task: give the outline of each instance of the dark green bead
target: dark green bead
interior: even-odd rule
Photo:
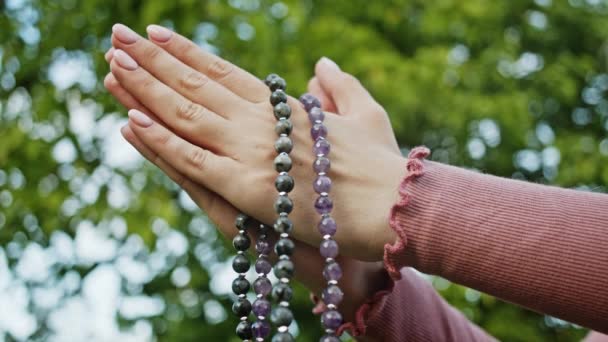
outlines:
[[[289,285],[287,284],[281,283],[277,283],[273,288],[272,293],[272,297],[275,301],[280,302],[285,301],[287,302],[291,300],[293,296],[293,291]]]
[[[293,241],[287,238],[281,238],[275,245],[275,251],[279,256],[284,255],[292,255],[295,248],[295,245]]]
[[[285,134],[286,135],[290,135],[293,129],[293,125],[290,120],[285,119],[277,121],[275,128],[275,131],[277,135]]]
[[[278,76],[275,77],[270,79],[269,79],[267,84],[268,86],[273,92],[279,89],[284,91],[286,88],[286,81],[282,78]]]
[[[281,332],[283,333],[279,333],[273,336],[272,341],[273,342],[294,342],[295,340],[293,336],[288,332]]]
[[[249,290],[250,289],[250,285],[249,281],[242,276],[240,276],[234,280],[232,284],[232,289],[234,293],[238,295],[242,294],[246,294]]]
[[[275,117],[278,121],[279,120],[283,118],[288,120],[291,115],[292,111],[290,106],[285,103],[280,103],[276,105],[275,105],[273,110],[274,112]]]
[[[280,153],[274,160],[274,166],[276,171],[279,172],[287,172],[291,170],[292,166],[292,161],[288,154],[286,153]]]
[[[277,326],[289,326],[293,320],[293,313],[288,308],[282,307],[277,307],[272,311],[271,316],[271,321]]]
[[[250,262],[248,258],[246,256],[242,255],[237,255],[234,259],[232,265],[234,271],[238,273],[245,273],[249,270],[250,266]]]
[[[233,241],[233,245],[236,250],[241,251],[245,251],[250,247],[251,243],[251,242],[250,238],[246,235],[242,234],[239,234],[234,237]]]
[[[294,189],[295,183],[294,178],[286,174],[278,175],[275,181],[275,186],[278,192],[284,192],[288,193]]]
[[[248,216],[242,213],[239,213],[236,218],[235,221],[235,226],[240,230],[246,230],[247,228],[247,226]]]
[[[293,144],[292,140],[288,137],[286,137],[280,136],[275,142],[275,146],[274,144],[275,150],[279,153],[289,153],[291,152],[293,148]]]
[[[276,277],[280,279],[283,278],[292,278],[294,274],[295,270],[294,263],[290,260],[280,260],[275,264],[274,269],[274,273]]]
[[[279,103],[283,103],[287,102],[287,94],[282,90],[279,89],[271,93],[270,99],[270,103],[274,106],[278,104]]]
[[[276,220],[274,226],[275,233],[276,232],[280,234],[283,233],[288,233],[288,234],[292,231],[293,227],[293,224],[286,214],[281,214]]]
[[[237,325],[236,332],[237,336],[243,340],[251,340],[253,336],[251,325],[248,321],[242,321]]]
[[[293,209],[293,203],[291,199],[287,196],[285,195],[280,195],[275,202],[274,206],[275,212],[279,214],[282,213],[290,213]]]
[[[271,73],[265,78],[264,83],[268,86],[270,86],[271,82],[272,81],[278,78],[280,78],[280,76],[274,73]]]
[[[238,300],[233,303],[232,308],[233,313],[238,317],[248,317],[252,309],[252,304],[245,298],[239,298]]]

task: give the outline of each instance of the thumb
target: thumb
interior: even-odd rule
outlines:
[[[377,107],[378,105],[368,92],[362,85],[357,78],[347,73],[343,72],[335,62],[326,57],[322,57],[317,63],[315,67],[315,74],[323,90],[333,102],[336,106],[340,115],[348,115],[353,114],[354,110],[360,111]]]

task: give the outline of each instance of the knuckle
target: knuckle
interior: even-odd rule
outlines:
[[[156,83],[156,80],[150,76],[148,75],[142,75],[141,85],[142,89],[143,89],[147,92],[152,90]]]
[[[195,71],[193,71],[186,74],[187,75],[180,80],[180,82],[182,87],[189,90],[195,90],[202,87],[203,86],[207,83],[208,79],[207,77],[200,73]]]
[[[221,79],[226,77],[233,71],[234,67],[228,62],[222,59],[218,58],[208,66],[208,73],[212,78],[217,79]]]
[[[171,135],[167,133],[162,133],[164,134],[159,134],[156,139],[158,145],[167,145],[169,144],[171,139]],[[157,154],[155,158],[159,158],[161,157]]]
[[[151,60],[158,58],[161,53],[161,48],[155,45],[150,43],[151,44],[146,44],[143,50],[145,58]]]
[[[187,159],[188,163],[198,169],[204,169],[206,166],[206,160],[208,156],[208,152],[202,149],[198,148],[191,148],[187,153]]]
[[[178,107],[177,112],[177,117],[183,120],[192,121],[199,119],[203,114],[204,110],[202,107],[191,101],[186,100]]]

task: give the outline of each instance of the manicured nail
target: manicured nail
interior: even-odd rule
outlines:
[[[111,72],[107,74],[104,79],[104,86],[108,87],[112,85],[114,83],[115,79],[114,75]]]
[[[331,68],[337,71],[339,71],[341,70],[339,66],[332,60],[326,57],[322,57],[319,62],[325,65],[329,68]]]
[[[126,44],[131,44],[135,42],[139,37],[137,33],[136,33],[128,27],[122,24],[116,24],[112,27],[112,31],[115,35],[117,39]]]
[[[114,51],[115,51],[114,47],[111,47],[105,54],[104,56],[106,61],[109,63],[113,57]]]
[[[147,31],[150,38],[158,42],[167,42],[171,37],[173,33],[172,31],[164,27],[157,25],[150,25],[147,27]]]
[[[114,51],[114,57],[118,64],[124,68],[130,70],[134,70],[138,68],[138,65],[136,61],[130,56],[125,52],[119,49],[118,49]]]
[[[150,127],[153,123],[153,122],[148,116],[141,112],[135,109],[131,109],[128,113],[128,115],[131,121],[132,121],[137,125],[146,128],[146,127]]]

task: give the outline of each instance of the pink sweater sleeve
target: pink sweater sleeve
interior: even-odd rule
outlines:
[[[402,267],[410,266],[429,274],[439,275],[447,279],[542,313],[548,314],[604,333],[608,333],[608,195],[558,188],[491,176],[429,161],[422,161],[429,150],[415,149],[410,156],[407,175],[400,190],[402,196],[391,212],[391,227],[397,232],[398,240],[385,248],[385,266],[398,285],[403,278]],[[394,320],[387,316],[399,312],[404,317],[410,317],[410,302],[418,299],[405,294],[400,298],[392,294],[375,303],[368,311],[367,327],[370,333]],[[442,302],[435,305],[438,310],[432,320],[453,320],[461,322],[463,318]],[[475,328],[458,324],[446,328],[466,331],[474,334]],[[384,312],[383,317],[374,320],[372,312]],[[437,303],[441,299],[433,298],[428,303]],[[389,310],[381,308],[392,305],[398,306]],[[403,321],[401,331],[409,323]],[[400,292],[401,285],[394,288]]]

